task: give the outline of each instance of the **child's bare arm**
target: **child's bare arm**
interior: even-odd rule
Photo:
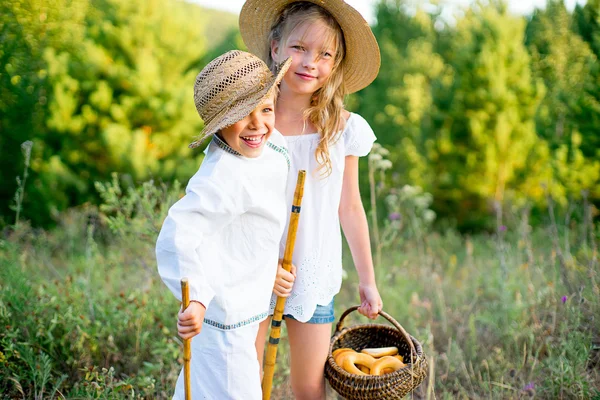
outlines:
[[[179,336],[184,339],[188,339],[193,337],[200,333],[202,326],[204,317],[206,310],[202,304],[196,301],[191,301],[185,311],[179,310],[177,326]]]
[[[359,278],[359,291],[361,306],[358,311],[370,318],[375,318],[382,307],[382,301],[376,284],[369,237],[368,224],[360,195],[358,183],[358,156],[346,156],[341,199],[339,209],[340,221],[346,238],[348,242]]]

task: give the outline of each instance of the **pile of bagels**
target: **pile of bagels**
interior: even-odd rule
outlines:
[[[403,357],[399,355],[397,347],[383,347],[381,348],[366,348],[358,352],[350,348],[340,348],[333,351],[332,355],[336,364],[337,364],[346,371],[352,374],[361,375],[381,375],[393,372],[406,366],[403,361]]]

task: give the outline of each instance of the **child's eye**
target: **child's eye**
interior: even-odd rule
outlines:
[[[296,50],[303,51],[304,49],[304,47],[299,45],[295,45],[291,46],[291,47]]]
[[[271,107],[265,107],[264,109],[263,107],[263,112],[265,113],[269,113],[274,111],[275,110]]]
[[[323,55],[324,58],[330,58],[334,56],[329,52],[324,52]]]

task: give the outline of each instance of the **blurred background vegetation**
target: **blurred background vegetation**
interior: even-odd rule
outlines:
[[[380,0],[373,29],[382,50],[382,70],[373,85],[347,99],[348,108],[363,115],[372,125],[379,140],[369,157],[361,161],[361,187],[371,226],[375,263],[386,310],[423,343],[433,370],[414,398],[600,398],[600,292],[598,272],[598,209],[600,201],[600,0],[592,0],[569,11],[562,1],[552,0],[526,17],[510,14],[502,0],[479,1],[447,20],[437,2],[421,2],[418,8],[398,0]],[[12,0],[0,2],[0,284],[0,395],[7,398],[170,398],[182,360],[174,325],[177,303],[156,275],[153,245],[167,211],[200,163],[203,155],[186,147],[203,125],[193,106],[192,88],[195,75],[208,61],[229,49],[244,48],[237,27],[237,16],[176,0]],[[345,251],[345,284],[336,301],[336,315],[356,302],[357,282],[349,253]],[[285,334],[278,358],[275,399],[290,399]]]
[[[380,143],[390,151],[395,172],[402,183],[419,186],[433,195],[438,221],[446,221],[464,231],[488,229],[498,203],[505,207],[531,208],[536,216],[549,194],[561,205],[586,197],[597,206],[600,199],[600,87],[598,0],[568,11],[562,1],[552,1],[526,18],[509,14],[501,1],[476,3],[450,23],[441,17],[441,7],[407,8],[402,1],[387,0],[378,4],[373,29],[382,49],[382,70],[373,85],[347,99],[349,108],[362,114],[372,123]],[[23,158],[18,149],[27,139],[33,142],[29,177],[22,201],[22,216],[38,227],[55,224],[61,211],[89,202],[96,204],[100,201],[93,182],[109,180],[112,172],[127,174],[135,184],[151,178],[159,181],[186,180],[195,170],[202,156],[185,146],[203,126],[194,108],[191,92],[194,76],[213,57],[231,48],[243,48],[237,29],[236,15],[210,10],[181,1],[43,0],[10,0],[1,4],[0,138],[1,162],[0,213],[4,225],[14,223],[15,194],[19,186],[14,178],[23,176]]]

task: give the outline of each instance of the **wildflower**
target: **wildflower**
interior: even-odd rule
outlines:
[[[534,397],[535,395],[535,385],[533,382],[529,382],[528,384],[523,387],[523,392],[530,397]]]
[[[400,213],[396,212],[392,212],[394,213],[389,214],[388,218],[390,219],[388,220],[394,221],[399,220],[401,217]]]
[[[393,194],[388,195],[385,200],[390,206],[392,206],[398,202],[398,197],[396,194],[392,193]]]
[[[533,382],[529,382],[528,384],[524,386],[523,390],[525,391],[529,390],[533,390],[535,388],[535,384]]]
[[[385,159],[381,160],[380,160],[376,167],[382,170],[386,170],[392,168],[393,165],[391,161]]]
[[[503,232],[507,230],[507,227],[504,225],[502,225],[497,229],[501,232]]]
[[[564,305],[568,299],[569,298],[565,295],[566,296],[562,296],[561,300]]]
[[[420,193],[422,188],[413,186],[408,185],[404,185],[401,190],[405,198],[411,197]]]
[[[423,213],[423,217],[426,222],[431,222],[436,218],[436,214],[434,211],[430,210],[425,210]]]
[[[32,147],[33,147],[33,142],[29,140],[27,140],[21,144],[21,148],[23,153],[25,157],[25,165],[29,166],[30,159]]]

